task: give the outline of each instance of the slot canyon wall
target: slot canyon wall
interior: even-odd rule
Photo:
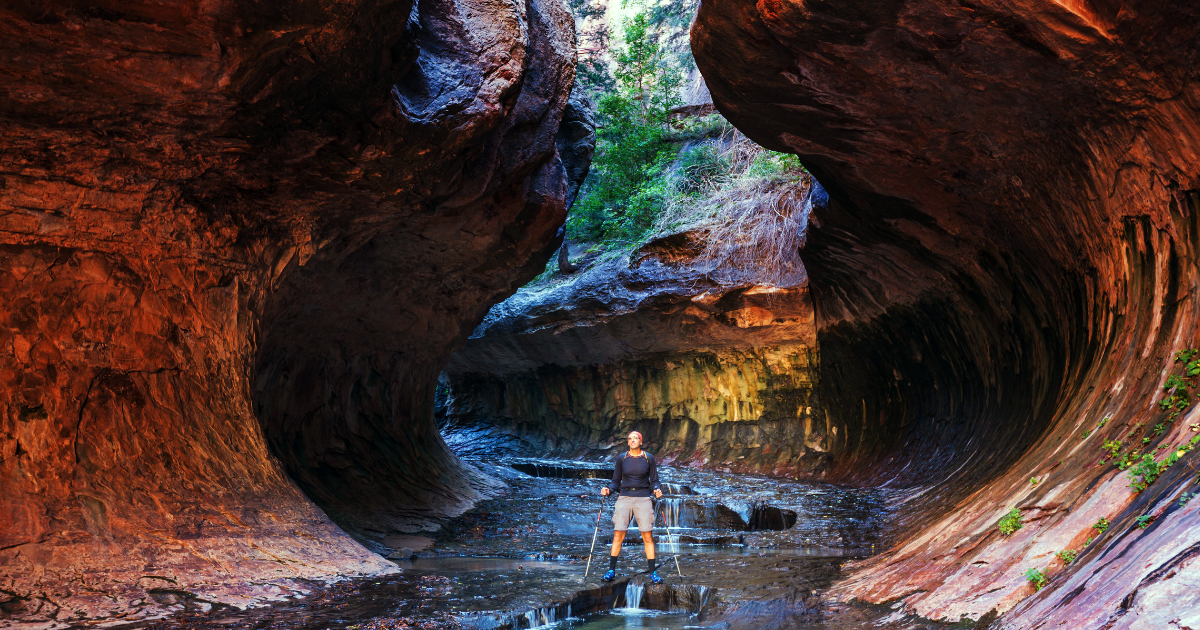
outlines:
[[[638,430],[661,461],[746,472],[794,473],[827,467],[838,440],[837,429],[826,426],[823,415],[813,410],[814,352],[814,315],[803,267],[797,260],[780,287],[725,276],[702,256],[703,231],[689,230],[655,239],[630,254],[615,257],[551,285],[527,286],[492,310],[462,349],[452,355],[446,367],[447,397],[441,410],[443,430],[460,454],[496,456],[499,444],[513,454],[601,457],[621,451],[627,431]]]
[[[832,202],[813,211],[804,255],[815,312],[820,363],[817,396],[836,423],[856,415],[893,437],[849,451],[828,478],[858,483],[913,485],[909,500],[899,505],[900,529],[908,538],[886,553],[858,564],[833,594],[875,602],[903,601],[903,610],[949,621],[999,616],[998,627],[1195,627],[1200,621],[1197,503],[1178,500],[1196,481],[1195,454],[1187,449],[1199,418],[1194,409],[1172,423],[1156,404],[1176,351],[1196,346],[1200,185],[1197,62],[1200,16],[1189,2],[940,2],[764,1],[705,0],[692,27],[693,51],[719,110],[749,137],[771,149],[796,152],[829,193]],[[1137,493],[1100,445],[1118,439],[1127,453],[1183,456],[1146,490]],[[1011,507],[1019,510],[1025,526],[1006,538],[995,525]],[[1050,583],[1037,593],[1023,574],[1032,567],[1046,572]],[[1053,554],[1068,548],[1080,553],[1068,566]],[[1103,516],[1113,524],[1104,532],[1091,527]]]
[[[0,7],[0,439],[0,619],[33,626],[138,619],[214,602],[244,607],[306,591],[316,582],[396,571],[382,556],[388,535],[420,529],[490,491],[490,481],[460,463],[438,436],[431,412],[434,381],[447,354],[465,339],[489,308],[544,267],[591,151],[587,106],[570,98],[574,77],[574,24],[565,6],[553,0],[462,5],[440,1],[326,2],[95,2],[17,2]]]

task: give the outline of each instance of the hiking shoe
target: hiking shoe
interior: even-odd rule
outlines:
[[[665,580],[657,573],[657,569],[649,574],[649,579],[655,584],[660,584]]]
[[[616,575],[615,571],[610,569],[603,575],[601,579],[606,582],[612,582]]]

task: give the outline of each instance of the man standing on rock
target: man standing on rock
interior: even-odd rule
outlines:
[[[610,556],[610,568],[601,578],[607,582],[615,579],[617,562],[631,518],[636,518],[644,544],[650,579],[655,585],[664,581],[656,572],[655,548],[652,536],[655,518],[654,508],[650,497],[652,490],[655,498],[661,498],[662,493],[658,478],[656,462],[653,455],[642,450],[642,435],[634,430],[627,436],[629,451],[617,457],[612,481],[600,492],[604,497],[614,492],[620,494],[614,509],[614,535]]]

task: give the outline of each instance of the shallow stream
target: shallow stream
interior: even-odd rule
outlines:
[[[872,626],[869,617],[882,614],[826,607],[813,595],[840,577],[842,564],[885,548],[888,498],[881,490],[859,489],[663,466],[660,475],[670,494],[657,502],[655,535],[662,586],[648,584],[643,546],[635,526],[623,547],[616,581],[608,585],[598,580],[607,568],[612,532],[612,500],[598,495],[609,474],[601,463],[514,459],[475,465],[509,484],[506,490],[450,522],[410,559],[393,559],[403,572],[384,579],[347,581],[304,598],[245,612],[184,601],[185,612],[168,623],[151,621],[135,627],[246,628],[509,628],[554,627],[564,630],[721,628],[839,628]],[[586,561],[595,533],[595,562]]]

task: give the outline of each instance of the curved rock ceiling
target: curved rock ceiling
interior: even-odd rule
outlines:
[[[731,273],[725,260],[715,261],[704,255],[705,228],[693,225],[601,262],[556,283],[532,283],[493,309],[462,348],[453,354],[444,369],[449,392],[439,412],[460,453],[470,448],[493,456],[500,445],[522,455],[604,457],[622,449],[627,431],[640,430],[660,461],[755,473],[810,474],[832,462],[838,435],[811,411],[814,367],[814,315],[804,270],[794,255],[782,261],[757,257],[789,272],[769,274],[754,268]]]
[[[305,582],[395,570],[366,547],[462,509],[491,486],[455,459],[436,434],[430,411],[435,373],[494,303],[542,268],[553,248],[579,162],[579,118],[565,114],[575,67],[571,17],[554,2],[389,2],[94,2],[8,4],[0,10],[0,424],[0,559],[4,610],[19,620],[156,614],[155,596],[183,590],[242,606],[306,590]],[[900,512],[904,543],[862,564],[834,595],[905,603],[907,610],[948,621],[998,611],[1004,627],[1166,625],[1197,608],[1195,503],[1177,501],[1196,473],[1182,464],[1136,495],[1098,446],[1164,420],[1155,404],[1175,351],[1196,345],[1200,190],[1197,10],[1188,3],[790,0],[704,2],[692,30],[694,53],[720,111],[751,138],[770,148],[798,153],[832,198],[813,212],[805,255],[820,358],[815,407],[846,436],[825,478],[914,488]],[[1152,440],[1151,446],[1185,444],[1197,419],[1189,414]],[[995,520],[1015,506],[1027,525],[1002,539]],[[1022,575],[1031,566],[1048,570],[1050,586],[1035,595]],[[1052,554],[1096,539],[1065,568]],[[1101,516],[1113,522],[1102,536],[1090,527]]]
[[[765,0],[755,3],[716,0],[702,4],[692,30],[693,51],[719,110],[752,139],[772,149],[795,152],[830,193],[833,203],[814,213],[804,257],[817,316],[822,404],[839,423],[860,424],[870,436],[842,462],[843,480],[874,483],[898,477],[935,482],[900,508],[909,540],[864,564],[836,594],[879,602],[902,599],[909,611],[949,620],[1007,611],[1002,626],[1135,627],[1138,623],[1164,625],[1196,609],[1195,595],[1171,595],[1193,592],[1200,581],[1191,565],[1197,534],[1187,526],[1198,505],[1179,507],[1177,497],[1196,476],[1187,466],[1175,466],[1145,492],[1133,493],[1127,474],[1102,464],[1101,443],[1166,420],[1155,404],[1176,351],[1197,345],[1197,210],[1200,87],[1196,67],[1200,16],[1189,2],[884,2]],[[1185,444],[1192,435],[1191,415],[1168,426],[1148,447]],[[994,523],[1013,506],[1020,509],[1027,526],[1009,538],[1000,538]],[[1036,596],[1022,575],[1027,568],[1044,568],[1055,578]],[[1081,547],[1089,536],[1097,539],[1065,569],[1052,552]],[[1103,537],[1089,526],[1102,516],[1114,523]],[[1131,527],[1140,514],[1157,518],[1148,530]]]
[[[461,510],[492,486],[456,460],[437,435],[430,411],[434,378],[449,351],[466,337],[489,307],[543,268],[554,247],[571,183],[556,144],[574,78],[574,21],[557,2],[409,2],[98,2],[10,3],[0,9],[0,433],[0,597],[11,620],[126,618],[158,614],[157,601],[176,592],[241,606],[306,591],[312,581],[397,570],[364,546]]]

